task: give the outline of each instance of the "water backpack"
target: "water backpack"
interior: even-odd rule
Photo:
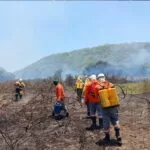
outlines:
[[[112,107],[119,106],[119,98],[117,94],[116,88],[107,88],[109,89],[104,89],[99,91],[100,103],[102,108],[108,108]]]
[[[69,116],[69,114],[64,104],[57,102],[56,102],[53,107],[52,117],[53,115],[54,119],[59,120],[63,119],[64,118]]]

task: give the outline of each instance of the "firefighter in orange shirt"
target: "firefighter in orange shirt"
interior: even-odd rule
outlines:
[[[85,81],[83,89],[82,96],[83,99],[85,104],[86,104],[87,108],[87,118],[91,117],[90,116],[90,109],[88,96],[86,90],[87,92],[87,87],[91,84],[91,80],[90,77],[87,77]]]
[[[55,86],[56,92],[56,101],[59,102],[64,102],[64,97],[65,99],[64,92],[64,88],[62,84],[58,81],[53,81],[53,82],[56,87]]]
[[[64,88],[62,84],[58,81],[53,81],[53,83],[56,87],[55,88],[56,92],[55,90],[56,97],[56,101],[54,105],[54,108],[52,116],[55,116],[55,119],[59,119],[57,120],[64,118],[64,117],[68,117],[69,113],[68,114],[67,107],[65,105],[64,101],[65,97],[64,92]]]

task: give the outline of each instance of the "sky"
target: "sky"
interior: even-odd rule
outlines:
[[[3,67],[6,71],[13,72],[22,69],[27,66],[40,59],[49,55],[57,53],[67,52],[78,49],[102,45],[107,44],[130,42],[150,42],[150,2],[143,1],[135,1],[137,2],[129,1],[122,2],[116,1],[113,2],[109,1],[75,1],[71,2],[63,1],[8,1],[0,1],[0,67]]]

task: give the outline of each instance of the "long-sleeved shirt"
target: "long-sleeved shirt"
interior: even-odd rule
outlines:
[[[91,81],[87,86],[85,93],[85,98],[86,102],[87,100],[91,103],[94,103],[97,102],[95,103],[99,102],[99,97],[98,92],[100,89],[100,88],[99,84],[97,80],[93,81]]]
[[[63,84],[58,83],[56,87],[56,97],[58,101],[63,101],[64,99],[64,89],[62,85]]]
[[[88,82],[84,90],[85,90],[84,93],[84,98],[86,102],[88,101],[92,103],[98,102],[100,101],[99,96],[99,90],[111,88],[113,85],[113,84],[107,81],[103,82],[102,82],[95,80],[96,81],[92,81]]]

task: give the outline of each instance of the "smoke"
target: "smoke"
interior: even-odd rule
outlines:
[[[144,44],[140,43],[141,44],[135,43],[133,43],[131,44],[111,45],[109,51],[110,49],[110,53],[108,53],[108,56],[104,58],[95,64],[92,65],[85,68],[84,71],[80,70],[76,70],[68,65],[65,65],[63,68],[63,76],[66,76],[66,74],[70,74],[74,75],[85,74],[89,75],[94,73],[95,74],[103,73],[105,74],[119,76],[130,78],[135,78],[148,77],[150,73],[150,60],[149,62],[150,54],[150,45],[147,46],[147,48],[145,48],[145,42]]]
[[[127,56],[129,57],[127,57],[122,61],[122,65],[128,68],[136,67],[144,65],[148,64],[146,65],[150,64],[149,57],[150,59],[150,52],[148,50],[144,49],[140,49],[140,50],[134,52],[134,54],[132,53]]]
[[[78,69],[75,69],[70,66],[66,64],[63,66],[62,78],[65,79],[67,75],[71,74],[73,76],[77,75],[82,74],[82,70]]]
[[[125,45],[117,46],[111,46],[110,49],[110,54],[109,52],[108,57],[105,58],[105,61],[100,61],[97,63],[93,65],[86,68],[85,68],[84,72],[85,74],[89,74],[96,73],[97,74],[101,72],[109,75],[113,75],[127,77],[136,77],[134,78],[148,77],[150,73],[150,46],[146,48],[142,44],[138,45],[139,44],[133,44],[129,45],[127,44],[123,44]]]

